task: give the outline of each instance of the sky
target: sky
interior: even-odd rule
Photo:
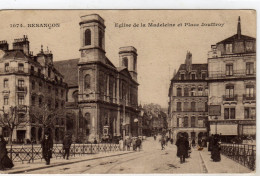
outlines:
[[[192,63],[207,63],[207,54],[210,49],[211,45],[233,35],[237,32],[237,25],[238,15],[241,19],[242,34],[254,37],[256,37],[256,12],[252,10],[34,10],[20,11],[11,10],[0,12],[0,40],[7,40],[11,48],[12,43],[14,38],[20,38],[24,35],[28,36],[30,43],[30,49],[35,54],[39,53],[42,44],[45,51],[48,45],[54,56],[54,61],[71,59],[80,57],[79,49],[80,47],[80,29],[79,24],[80,20],[80,16],[95,13],[99,14],[105,21],[106,30],[105,33],[105,45],[106,55],[116,67],[119,63],[118,51],[121,46],[134,46],[137,50],[138,55],[137,62],[137,67],[139,87],[138,100],[140,104],[153,103],[159,104],[163,107],[167,107],[168,103],[168,92],[170,81],[174,73],[174,69],[178,70],[180,64],[184,63],[187,51],[192,52]],[[48,29],[48,28],[27,27],[27,25],[35,23],[60,23],[60,27]],[[148,23],[156,23],[175,24],[175,27],[148,27]],[[202,23],[216,23],[224,26],[201,26]],[[131,25],[131,27],[117,27],[115,23],[126,25]],[[26,27],[11,27],[12,24],[21,24]],[[141,23],[147,25],[141,28]],[[134,28],[133,24],[140,24]],[[185,26],[185,23],[191,24]]]

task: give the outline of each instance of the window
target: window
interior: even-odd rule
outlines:
[[[38,76],[41,76],[41,69],[38,69]]]
[[[248,75],[250,75],[254,74],[254,63],[253,62],[250,62],[246,63],[246,74]]]
[[[254,85],[247,85],[246,88],[246,96],[247,98],[252,97],[250,98],[254,97]]]
[[[85,45],[91,45],[91,33],[90,29],[87,29],[85,32]]]
[[[35,106],[35,96],[32,96],[31,98],[32,102],[32,106]]]
[[[181,80],[185,80],[185,75],[183,74],[181,74]]]
[[[32,90],[36,89],[35,88],[35,81],[32,81]]]
[[[196,96],[196,89],[197,88],[193,87],[191,89],[191,96]]]
[[[195,127],[196,118],[193,116],[191,118],[191,127]]]
[[[208,88],[206,86],[205,91],[205,96],[208,96]]]
[[[18,80],[18,87],[21,87],[19,88],[24,87],[24,80],[20,80],[22,79]]]
[[[204,81],[206,78],[206,73],[202,73],[201,76],[201,77]]]
[[[18,66],[18,71],[22,71],[23,73],[24,69],[24,64],[23,63],[19,63]]]
[[[185,87],[187,88],[184,88],[184,96],[189,96],[189,88]]]
[[[18,113],[18,121],[20,122],[24,122],[25,120],[25,114],[20,113],[19,115]]]
[[[9,72],[9,63],[5,63],[5,72]]]
[[[99,47],[103,48],[102,47],[103,39],[103,34],[101,30],[99,32]]]
[[[59,108],[59,104],[57,100],[55,103],[55,107],[56,109]]]
[[[18,105],[24,105],[24,96],[18,96]]]
[[[225,108],[224,111],[224,119],[235,119],[235,108]]]
[[[203,94],[203,89],[204,88],[200,87],[198,89],[198,96],[202,96]]]
[[[196,79],[196,75],[195,74],[191,74],[191,79],[194,80]]]
[[[226,44],[226,48],[225,46],[226,52],[227,54],[231,54],[232,52],[232,48],[233,50],[232,45],[233,44]]]
[[[182,111],[181,102],[177,102],[177,112],[178,112]]]
[[[234,86],[232,85],[227,85],[226,88],[226,98],[233,98],[234,96]]]
[[[177,127],[180,127],[179,121],[180,122],[179,118],[177,118]]]
[[[4,79],[4,88],[5,88],[9,87],[9,83],[8,79]]]
[[[196,102],[191,102],[191,111],[195,112],[196,110]]]
[[[31,66],[31,72],[33,75],[34,71],[34,66]]]
[[[198,111],[203,112],[201,111],[205,111],[205,104],[202,102],[198,102]]]
[[[233,74],[233,64],[227,64],[226,67],[226,76],[232,76]]]
[[[61,104],[61,108],[64,108],[64,101],[62,101]]]
[[[90,89],[90,76],[88,73],[86,76],[85,74],[84,83],[84,90]]]
[[[49,66],[48,71],[48,77],[51,77],[51,68]]]
[[[124,67],[128,68],[128,59],[129,58],[125,57],[124,56],[122,66],[124,66]]]
[[[48,93],[51,93],[51,86],[48,86]]]
[[[177,88],[177,96],[182,96],[182,89],[181,88]]]
[[[9,103],[9,97],[4,97],[4,105],[8,105]]]
[[[42,87],[42,83],[40,81],[39,83],[39,91],[41,91]]]
[[[184,117],[183,127],[188,127],[188,117]]]
[[[255,108],[251,107],[252,108],[248,107],[245,107],[244,112],[244,118],[247,119],[256,119],[256,112]]]
[[[42,105],[42,97],[39,97],[39,107],[43,106]]]

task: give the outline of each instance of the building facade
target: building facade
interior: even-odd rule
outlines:
[[[43,51],[43,47],[38,54],[34,56],[30,50],[29,39],[25,36],[19,39],[14,39],[12,51],[10,50],[7,41],[0,41],[0,88],[1,92],[0,97],[1,117],[3,117],[3,113],[10,113],[9,111],[10,107],[16,107],[17,111],[18,120],[22,120],[25,124],[20,124],[13,132],[12,140],[20,143],[33,140],[38,142],[41,140],[43,132],[43,124],[35,118],[31,117],[30,110],[36,107],[40,108],[47,103],[49,108],[53,110],[56,109],[61,109],[65,108],[66,95],[67,89],[67,84],[63,82],[63,76],[55,68],[53,64],[53,54],[49,51]],[[50,130],[55,141],[60,141],[65,131],[65,121],[64,117],[52,117],[53,119],[54,124]],[[6,126],[1,122],[0,131],[5,137],[8,137],[10,132]]]
[[[219,42],[216,44],[211,46],[211,50],[208,54],[208,76],[207,80],[209,87],[209,105],[216,105],[220,106],[221,112],[220,116],[209,116],[210,128],[210,133],[213,134],[217,133],[222,135],[224,140],[229,141],[236,136],[242,137],[250,136],[255,138],[256,130],[256,39],[245,35],[241,35],[241,30],[240,17],[239,17],[236,34]]]
[[[115,67],[111,61],[105,56],[105,28],[104,19],[96,14],[81,16],[80,27],[80,51],[81,57],[77,59],[55,62],[55,65],[61,73],[65,75],[65,81],[68,82],[69,87],[67,109],[71,109],[71,113],[70,116],[74,116],[73,119],[76,119],[74,125],[75,138],[80,139],[83,141],[93,141],[95,138],[99,141],[103,140],[106,141],[116,140],[120,137],[133,136],[137,136],[138,128],[135,129],[136,124],[138,125],[139,112],[138,105],[138,92],[137,71],[137,50],[131,46],[119,48],[119,67]]]
[[[208,86],[206,81],[207,73],[207,64],[192,64],[192,55],[189,51],[186,56],[185,64],[181,64],[177,73],[172,78],[169,90],[169,110],[168,108],[170,122],[169,123],[170,137],[176,140],[181,133],[187,137],[195,140],[202,139],[207,137],[207,130],[206,126],[208,115],[207,117],[208,108],[207,110],[208,92]]]

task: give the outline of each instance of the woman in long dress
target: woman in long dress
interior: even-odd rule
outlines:
[[[14,166],[12,161],[11,160],[8,156],[7,154],[7,150],[6,145],[7,143],[2,135],[0,135],[0,170],[5,170],[7,168],[12,168]]]

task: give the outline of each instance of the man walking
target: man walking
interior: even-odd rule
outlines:
[[[186,149],[188,141],[186,141],[184,137],[181,135],[180,136],[177,140],[175,145],[177,146],[177,156],[181,158],[180,159],[181,164],[185,162],[185,157],[187,156],[187,152],[188,148]]]
[[[46,165],[49,165],[50,163],[50,158],[52,158],[52,154],[53,142],[51,137],[49,133],[47,133],[49,132],[45,133],[44,138],[41,142],[42,152],[43,158],[45,159],[46,163]]]
[[[66,134],[64,139],[63,142],[63,150],[65,151],[63,157],[65,160],[65,156],[68,161],[69,157],[70,149],[72,142],[70,134]]]

